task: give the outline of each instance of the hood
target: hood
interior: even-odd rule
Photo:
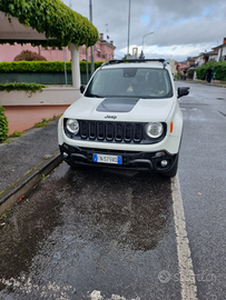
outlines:
[[[113,112],[118,112],[120,113],[125,112],[123,113],[129,112],[132,110],[139,100],[139,98],[105,98],[99,105],[96,110],[102,112],[110,113]]]
[[[83,96],[68,108],[64,114],[65,117],[87,120],[104,120],[111,119],[117,121],[130,121],[137,122],[162,121],[162,122],[166,121],[169,114],[174,105],[174,98],[160,99],[149,99],[127,98],[88,98]]]

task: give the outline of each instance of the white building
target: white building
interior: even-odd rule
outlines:
[[[220,45],[216,47],[212,48],[213,50],[218,51],[217,61],[219,62],[220,60],[224,60],[225,62],[226,58],[226,36],[223,40],[223,44]]]
[[[198,56],[194,57],[195,61],[195,64],[197,64],[197,66],[200,66],[207,63],[208,62],[213,61],[217,61],[218,54],[217,49],[214,49],[214,51],[204,52],[200,53]]]

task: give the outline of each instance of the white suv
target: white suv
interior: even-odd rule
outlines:
[[[144,60],[112,60],[104,64],[96,71],[87,85],[80,88],[82,94],[80,99],[74,102],[65,112],[59,121],[58,128],[58,138],[60,150],[63,158],[70,166],[75,167],[79,165],[84,165],[156,171],[168,177],[175,176],[177,172],[178,160],[183,127],[183,120],[181,111],[179,107],[178,98],[189,93],[189,87],[179,87],[176,93],[172,73],[169,65],[162,59]]]

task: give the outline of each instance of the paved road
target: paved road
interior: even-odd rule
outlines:
[[[191,84],[191,95],[181,101],[181,107],[183,112],[185,124],[184,129],[184,139],[182,145],[179,170],[179,176],[182,195],[185,211],[186,223],[190,245],[198,293],[198,299],[226,299],[226,236],[225,232],[226,224],[225,214],[226,208],[226,158],[225,154],[226,144],[226,89],[207,86],[200,84]]]
[[[226,255],[225,234],[225,199],[226,162],[224,151],[226,147],[226,90],[199,84],[190,84],[191,94],[181,100],[181,106],[184,116],[184,136],[181,151],[178,177],[173,181],[157,176],[151,176],[145,173],[116,171],[89,168],[72,170],[64,163],[40,184],[8,215],[0,229],[0,258],[1,264],[0,287],[0,299],[82,299],[101,300],[186,299],[213,300],[226,299],[226,286],[225,259]],[[179,181],[181,187],[176,186],[172,195],[172,190]],[[184,210],[180,205],[183,201]]]

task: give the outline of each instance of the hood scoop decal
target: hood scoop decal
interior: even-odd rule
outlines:
[[[99,112],[120,112],[124,113],[129,112],[133,109],[139,100],[139,98],[105,98],[105,100],[100,103],[96,110]]]

